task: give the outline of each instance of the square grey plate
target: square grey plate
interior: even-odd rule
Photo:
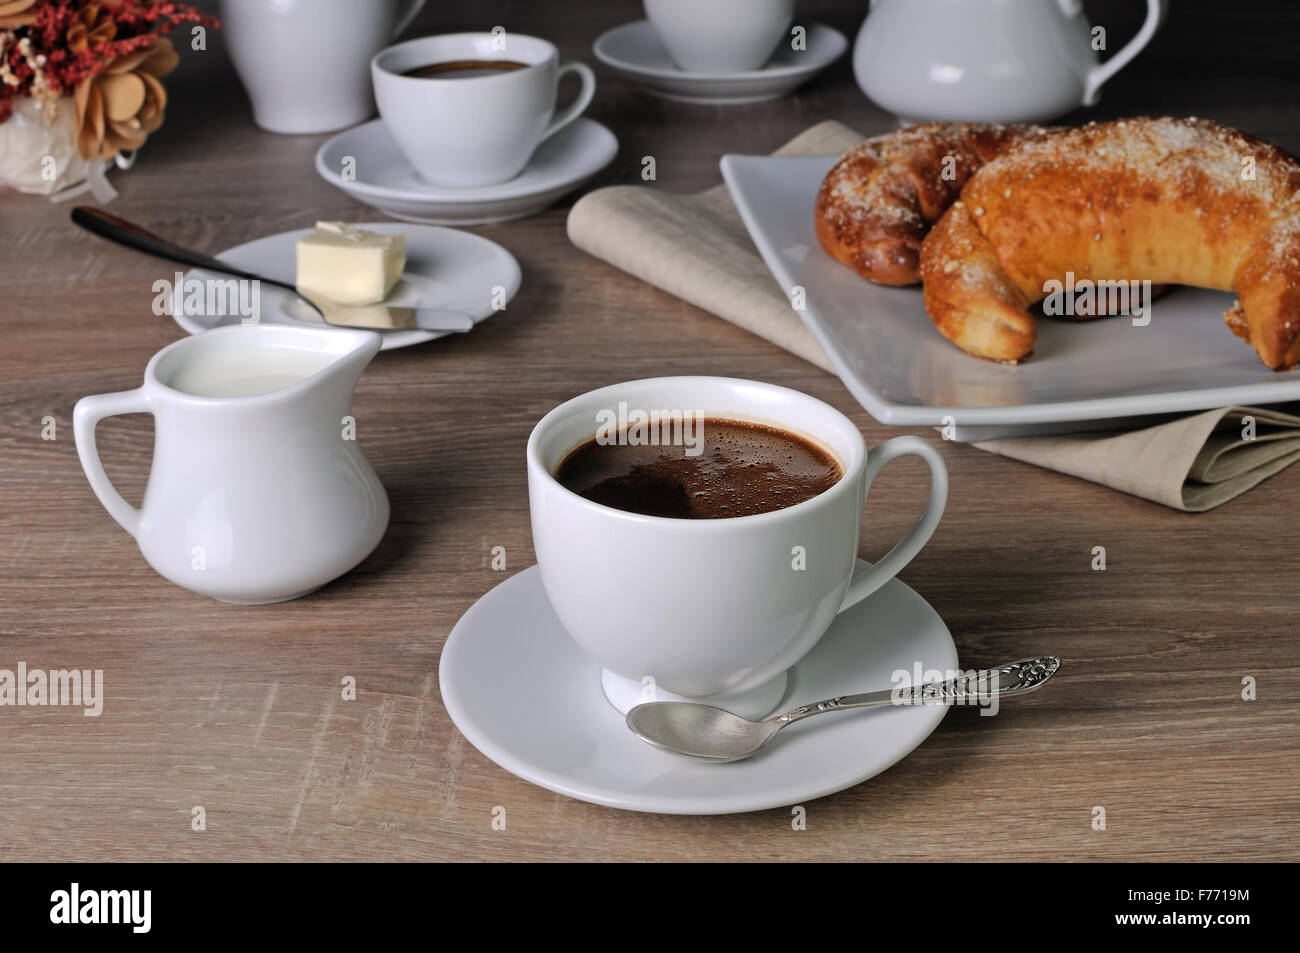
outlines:
[[[1004,365],[967,355],[940,335],[924,310],[920,287],[894,288],[871,284],[825,254],[814,234],[814,203],[820,184],[837,157],[776,158],[767,156],[725,155],[721,161],[722,175],[760,253],[787,297],[796,286],[805,289],[806,305],[800,316],[831,359],[843,383],[868,412],[881,423],[899,426],[956,426],[958,440],[1134,425],[1136,418],[1240,404],[1264,404],[1300,399],[1300,371],[1275,372],[1262,365],[1252,348],[1229,332],[1221,315],[1234,301],[1231,294],[1177,286],[1154,302],[1147,326],[1136,326],[1128,316],[1084,322],[1040,318],[1035,353],[1021,365]]]

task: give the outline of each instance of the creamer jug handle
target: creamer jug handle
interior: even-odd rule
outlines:
[[[77,450],[84,471],[94,493],[111,516],[133,537],[138,537],[141,519],[141,510],[130,505],[113,486],[106,473],[97,453],[95,430],[98,422],[108,416],[131,413],[153,413],[153,409],[142,387],[135,390],[83,397],[74,408],[74,433]]]

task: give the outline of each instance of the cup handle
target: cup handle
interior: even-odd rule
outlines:
[[[578,117],[588,106],[594,97],[596,81],[593,71],[584,63],[577,61],[569,61],[559,65],[557,72],[557,86],[560,79],[568,72],[576,73],[581,79],[582,87],[572,103],[556,113],[553,117],[542,138],[545,140]]]
[[[391,35],[394,39],[402,33],[422,8],[425,4],[426,0],[408,0],[408,8],[403,12],[398,15],[395,26]]]
[[[921,457],[929,466],[931,477],[930,493],[925,508],[906,535],[881,559],[873,565],[859,570],[853,576],[839,611],[844,611],[873,593],[900,572],[928,542],[939,522],[945,507],[948,489],[948,476],[942,456],[931,444],[916,436],[899,436],[869,450],[865,468],[864,500],[869,494],[870,487],[877,475],[889,462],[902,456],[913,455]]]
[[[1147,0],[1147,15],[1137,34],[1105,62],[1089,70],[1086,77],[1083,105],[1091,106],[1096,104],[1101,87],[1140,52],[1154,36],[1165,13],[1162,0]]]
[[[74,436],[80,462],[93,491],[110,515],[133,537],[138,537],[142,511],[130,505],[110,483],[97,452],[95,432],[97,423],[105,417],[130,413],[152,413],[152,408],[141,387],[136,390],[83,397],[74,408]]]

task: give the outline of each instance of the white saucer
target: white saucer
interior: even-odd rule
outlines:
[[[429,226],[356,222],[359,227],[381,233],[405,233],[407,260],[404,276],[385,303],[397,306],[421,305],[462,311],[477,322],[494,314],[493,288],[504,288],[507,303],[520,288],[521,274],[518,263],[510,253],[496,243],[476,235],[452,229]],[[296,242],[310,229],[300,229],[261,238],[229,249],[215,256],[242,269],[292,283],[296,274]],[[288,291],[264,284],[260,288],[260,324],[299,324],[287,306],[295,300]],[[192,335],[216,326],[241,323],[240,315],[185,314],[173,315],[177,323]],[[403,347],[442,337],[449,332],[408,329],[382,332],[382,350]],[[225,280],[226,276],[195,268],[185,274],[185,278]]]
[[[848,48],[848,41],[840,32],[826,25],[814,23],[807,27],[806,50],[791,50],[789,36],[784,40],[767,66],[759,70],[720,74],[685,72],[675,65],[648,20],[641,20],[611,29],[600,36],[593,45],[593,53],[602,63],[658,96],[673,100],[703,104],[736,104],[757,102],[784,96],[836,60]]]
[[[489,759],[525,780],[573,798],[622,809],[671,814],[719,814],[761,810],[801,803],[853,786],[889,768],[924,741],[944,717],[946,706],[920,706],[823,716],[793,725],[760,754],[739,763],[715,764],[696,761],[653,748],[635,737],[601,691],[601,665],[583,654],[555,619],[535,565],[502,582],[471,607],[454,627],[443,649],[439,669],[440,693],[451,718],[465,737]],[[833,696],[891,686],[892,672],[935,669],[945,673],[957,670],[957,650],[942,620],[920,596],[895,579],[862,603],[842,614],[812,652],[791,670],[780,710]]]
[[[470,225],[508,220],[539,212],[598,173],[617,155],[618,141],[607,128],[594,120],[579,118],[542,143],[521,174],[508,182],[484,187],[457,189],[433,186],[420,178],[398,147],[382,120],[375,120],[347,130],[326,142],[316,154],[315,167],[323,179],[360,201],[400,220],[439,225]],[[355,178],[344,177],[344,169],[353,170]]]

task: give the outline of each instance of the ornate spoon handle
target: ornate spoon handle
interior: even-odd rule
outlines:
[[[1037,689],[1059,670],[1062,661],[1053,655],[1016,661],[988,670],[982,670],[941,682],[924,683],[906,688],[840,696],[809,704],[767,719],[782,726],[819,714],[834,711],[898,705],[933,704],[949,704],[984,701],[994,696],[1001,697],[1026,693]]]

